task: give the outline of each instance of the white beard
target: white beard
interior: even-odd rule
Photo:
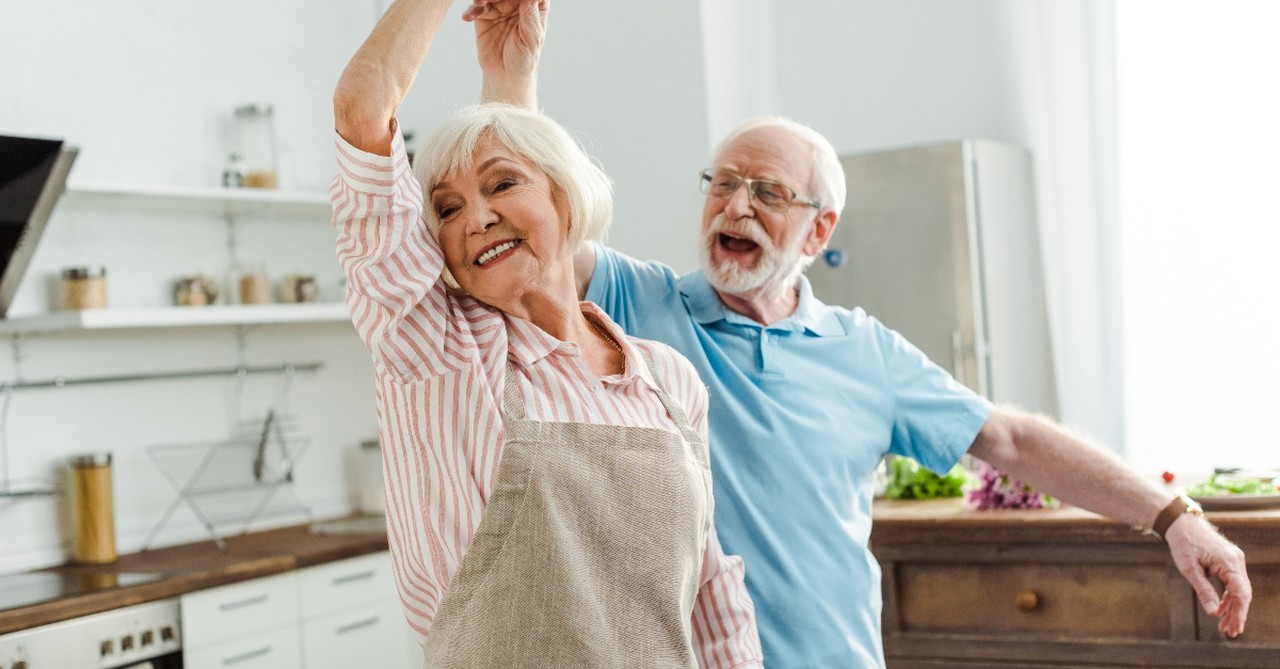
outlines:
[[[784,247],[776,246],[758,221],[750,218],[729,222],[722,213],[714,218],[710,227],[706,232],[700,250],[702,268],[709,282],[719,292],[737,296],[752,294],[767,298],[795,290],[796,279],[813,260],[812,256],[803,255],[802,248],[806,238],[798,229]],[[720,245],[718,239],[721,231],[751,240],[760,248],[761,256],[755,267],[745,267],[730,259],[723,260],[716,265],[712,250]]]

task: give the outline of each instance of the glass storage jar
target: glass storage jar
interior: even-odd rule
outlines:
[[[276,143],[273,121],[273,110],[270,104],[257,103],[238,106],[234,111],[235,126],[234,131],[235,148],[233,152],[238,161],[242,176],[239,181],[244,187],[273,189],[278,187]]]
[[[107,304],[106,283],[106,267],[93,268],[87,267],[69,267],[61,271],[61,299],[58,308],[70,310],[97,309],[105,308]]]

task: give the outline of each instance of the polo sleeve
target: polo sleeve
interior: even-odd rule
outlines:
[[[953,466],[969,448],[994,407],[988,400],[961,384],[947,372],[929,359],[917,348],[898,333],[876,322],[877,334],[884,356],[886,388],[895,402],[890,452],[912,458],[936,473],[943,474]]]
[[[586,295],[587,300],[595,303],[628,333],[640,332],[648,319],[658,310],[668,308],[665,303],[676,297],[678,277],[670,267],[661,263],[640,261],[598,243],[596,249],[596,263]]]

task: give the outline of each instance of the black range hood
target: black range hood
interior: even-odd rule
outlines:
[[[77,149],[66,145],[60,140],[0,135],[0,319],[6,316],[38,241],[59,197],[64,191],[67,176],[77,154]]]

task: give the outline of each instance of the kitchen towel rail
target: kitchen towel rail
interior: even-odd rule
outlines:
[[[249,374],[306,372],[317,371],[323,367],[323,363],[310,362],[260,366],[250,366],[242,365],[226,368],[204,369],[88,377],[65,377],[59,376],[48,379],[33,381],[0,382],[0,394],[13,390],[21,390],[37,388],[59,388],[68,386],[156,380],[184,379],[223,376],[239,376]]]

